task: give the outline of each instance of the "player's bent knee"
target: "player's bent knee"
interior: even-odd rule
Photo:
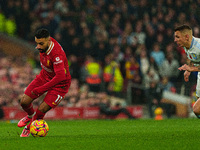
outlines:
[[[38,110],[44,113],[45,113],[51,109],[51,107],[47,104],[44,102],[42,102],[38,108]]]
[[[200,107],[196,105],[194,105],[193,108],[193,112],[196,114],[200,115]]]
[[[24,94],[21,99],[20,101],[20,105],[23,106],[28,105],[32,102],[32,98],[31,98],[28,96]]]

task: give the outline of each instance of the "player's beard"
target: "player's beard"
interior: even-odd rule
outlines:
[[[38,49],[40,53],[44,53],[48,50],[48,46],[44,49]]]

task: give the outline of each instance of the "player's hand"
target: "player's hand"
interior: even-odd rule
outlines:
[[[178,68],[180,71],[184,70],[187,71],[185,70],[189,71],[192,71],[190,66],[186,64],[185,64]]]
[[[184,78],[185,82],[188,82],[189,81],[189,77],[191,73],[192,72],[186,71],[184,73]]]
[[[39,96],[43,94],[43,92],[38,88],[33,89],[31,92],[33,95]]]
[[[34,95],[39,96],[39,95],[36,91],[32,90],[34,91],[31,91],[32,95]]]
[[[31,93],[32,95],[36,95],[32,90]]]

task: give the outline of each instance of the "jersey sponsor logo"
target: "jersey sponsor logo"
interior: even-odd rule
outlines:
[[[61,60],[59,59],[61,58],[57,57],[55,59],[57,62]]]
[[[56,63],[55,61],[54,64],[58,64],[64,62],[59,58],[61,57],[56,57],[55,59]]]
[[[53,71],[45,66],[41,63],[42,68],[48,72],[53,72]]]

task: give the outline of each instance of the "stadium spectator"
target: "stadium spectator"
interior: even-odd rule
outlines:
[[[167,88],[160,85],[156,81],[152,80],[150,83],[150,87],[148,95],[148,107],[150,118],[154,118],[154,110],[158,107],[162,107],[165,111],[168,118],[170,118],[172,115],[173,111],[172,108],[173,110],[173,105],[171,104],[164,103],[160,100],[162,100],[162,94],[164,90],[168,90],[169,89],[164,89],[162,88]],[[163,81],[163,82],[166,86],[167,81],[166,83],[166,77]]]
[[[116,117],[121,113],[125,114],[129,119],[135,119],[135,117],[131,114],[130,113],[126,108],[122,107],[118,104],[117,104],[115,108],[111,108],[110,106],[110,102],[106,95],[104,96],[103,96],[98,105],[100,109],[100,115],[106,115],[106,118],[113,117],[111,118]]]
[[[180,59],[179,61],[180,57],[176,49],[175,48],[175,44],[174,43],[170,43],[166,46],[165,50],[165,54],[172,53],[173,54],[173,58],[178,61],[179,64]]]
[[[55,2],[55,10],[60,16],[65,15],[69,12],[69,7],[68,9],[69,5],[69,2],[64,0],[59,0]]]
[[[169,91],[175,93],[176,93],[176,89],[174,85],[169,79],[168,77],[164,76],[163,76],[158,84],[158,87],[163,91]]]
[[[142,29],[143,25],[141,21],[137,21],[136,24],[135,29],[130,35],[128,38],[128,44],[132,46],[133,47],[137,47],[137,45],[142,44],[146,43],[145,42],[146,36],[145,31],[144,33]]]
[[[155,70],[153,66],[150,66],[146,74],[145,73],[142,80],[142,84],[144,87],[144,98],[148,103],[149,98],[149,94],[151,91],[150,92],[151,88],[151,83],[153,82],[157,84],[161,81],[160,80],[159,73]]]
[[[123,82],[124,80],[122,74],[120,70],[119,65],[117,62],[113,61],[113,58],[112,53],[111,55],[107,55],[105,59],[106,63],[105,67],[104,68],[103,75],[103,79],[106,85],[105,86],[106,90],[108,94],[120,97],[122,96],[121,94],[123,87]]]
[[[80,77],[80,67],[78,63],[77,57],[74,55],[70,55],[69,58],[69,62],[68,60],[69,66],[69,70],[72,78],[75,79],[79,79]]]
[[[103,42],[99,42],[95,45],[95,49],[97,49],[96,52],[97,50],[95,57],[98,62],[102,65],[104,65],[104,60],[105,56],[109,54],[110,50],[109,51],[107,43]]]
[[[124,55],[122,51],[121,53],[121,49],[120,46],[116,44],[115,46],[114,44],[112,55],[113,53],[113,57],[114,61],[118,62],[118,63],[122,62],[123,58],[124,60]]]
[[[137,61],[135,57],[131,56],[133,57],[129,57],[131,58],[125,63],[126,75],[126,79],[131,80],[134,82],[137,80],[138,76],[140,76],[140,65]]]
[[[130,60],[130,57],[133,56],[133,51],[131,47],[130,46],[126,46],[124,52],[125,50],[124,55],[124,60],[125,62]]]
[[[161,66],[165,58],[165,54],[164,53],[160,48],[159,42],[158,44],[157,42],[153,44],[153,49],[150,54],[150,57],[153,57],[155,61],[159,68]]]
[[[74,97],[70,97],[66,105],[63,106],[72,107],[76,107],[77,101],[78,101],[76,96],[72,96]]]
[[[125,63],[126,75],[126,77],[124,81],[124,92],[126,91],[128,86],[130,86],[127,84],[132,84],[134,85],[132,89],[131,89],[134,96],[134,100],[133,100],[135,104],[137,104],[141,103],[142,90],[136,86],[143,84],[142,83],[142,79],[140,71],[140,65],[136,59],[136,58],[132,56],[131,58],[130,56],[130,60]]]
[[[5,23],[6,17],[2,12],[1,6],[0,8],[0,32],[3,33],[5,32]]]
[[[150,67],[150,65],[149,58],[148,58],[146,49],[142,49],[144,50],[141,50],[138,60],[139,66],[140,64],[140,69],[141,77],[144,78],[145,74],[146,76],[148,71]]]
[[[166,57],[163,62],[159,69],[160,69],[159,72],[162,78],[163,77],[167,77],[169,80],[170,81],[174,83],[175,83],[177,78],[179,74],[179,70],[177,69],[179,66],[178,60],[174,59],[174,57],[173,53],[167,53]]]
[[[69,100],[70,97],[77,97],[79,94],[80,87],[79,83],[80,85],[79,80],[75,79],[72,79],[71,82],[71,84],[68,92],[65,96],[66,100]],[[83,87],[85,86],[83,85],[82,85],[83,89],[88,89]]]
[[[85,69],[86,75],[85,81],[89,86],[90,91],[95,92],[99,92],[100,90],[101,85],[102,81],[102,71],[101,67],[99,63],[95,62],[95,59],[93,57],[89,56],[88,55],[86,61],[85,65]]]
[[[5,33],[6,33],[11,36],[15,36],[16,34],[17,27],[16,26],[15,18],[12,14],[11,16],[8,16],[10,17],[6,19],[5,24]]]
[[[153,25],[152,25],[149,23],[148,23],[145,28],[146,34],[145,44],[147,49],[150,50],[153,48],[153,44],[156,40],[156,32],[154,27],[153,29]],[[149,53],[148,54],[149,56]]]

